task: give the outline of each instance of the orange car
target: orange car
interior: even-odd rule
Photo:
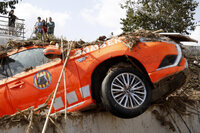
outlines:
[[[182,86],[186,79],[187,61],[183,56],[179,45],[172,41],[161,40],[155,41],[150,41],[144,38],[140,38],[140,41],[137,46],[133,47],[133,50],[129,50],[121,37],[108,40],[100,45],[94,45],[88,46],[82,49],[75,49],[71,51],[69,60],[65,68],[65,72],[67,88],[67,111],[71,112],[79,110],[85,110],[96,104],[103,104],[108,111],[117,116],[123,118],[130,118],[135,117],[143,113],[150,105],[154,101],[174,90]],[[16,113],[19,110],[23,110],[29,107],[33,106],[36,108],[44,104],[45,101],[55,88],[63,66],[63,62],[59,54],[60,51],[54,46],[49,47],[33,46],[29,46],[14,51],[8,54],[5,58],[1,59],[0,76],[0,116],[8,115]],[[64,84],[62,79],[53,107],[52,113],[65,111],[64,107],[65,103]],[[58,54],[57,58],[52,59],[47,57],[51,54]]]

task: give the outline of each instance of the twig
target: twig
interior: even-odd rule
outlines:
[[[200,122],[200,114],[198,114],[198,119]],[[199,108],[200,107],[196,106],[197,110],[199,110]],[[197,104],[199,104],[199,101],[197,101]]]
[[[61,72],[58,82],[55,89],[52,101],[48,112],[46,120],[44,124],[44,126],[42,132],[43,133],[47,132],[46,131],[46,130],[48,123],[50,114],[52,110],[52,109],[55,99],[58,89],[59,85],[60,85],[60,81],[61,81],[64,70],[68,60],[70,52],[71,52],[71,46],[72,46],[70,43],[70,49],[68,50],[67,57],[66,58],[62,69]]]
[[[144,73],[132,60],[126,55],[125,55],[128,61],[135,67],[136,67],[136,69],[142,73]]]
[[[31,108],[31,112],[29,116],[29,124],[25,133],[30,133],[32,126],[33,120],[34,108]]]
[[[199,112],[196,114],[200,113],[200,111],[196,109],[187,103],[186,103],[182,101],[181,101],[184,105],[191,109],[197,111],[195,112]]]
[[[48,108],[47,107],[48,105],[47,104],[43,104],[43,105],[35,109],[34,108],[34,112],[36,112],[42,109]]]
[[[182,117],[180,113],[179,114],[175,108],[174,110],[179,116],[185,125],[189,132],[190,133],[192,133],[189,127],[185,121]]]
[[[168,112],[170,116],[170,117],[176,126],[179,132],[180,133],[182,133],[180,129],[172,115],[172,113],[168,107],[166,107],[166,109]]]
[[[63,79],[64,85],[65,96],[64,94],[65,98],[65,110],[66,108],[65,113],[65,121],[67,118],[67,93],[66,84],[66,80],[65,73],[66,75],[65,70],[64,68],[64,72],[63,76],[64,80]],[[62,54],[63,66],[64,64],[64,60],[65,56],[64,58],[65,54],[64,56],[63,43],[63,39],[61,36],[61,49],[62,51],[61,50]],[[69,50],[69,45],[67,45],[68,47]]]
[[[12,115],[6,116],[8,118],[4,118],[4,120],[5,120],[15,117],[17,115],[21,114],[30,110],[30,108],[27,108],[27,109],[20,111],[18,109],[18,113],[17,111],[16,113]],[[26,116],[25,118],[27,119]]]
[[[158,29],[160,30],[157,30],[151,33],[155,33],[153,34],[163,32],[165,31],[162,29]]]
[[[46,103],[47,105],[49,101],[53,95],[54,91],[52,92],[51,93],[46,100],[44,104],[45,105]]]

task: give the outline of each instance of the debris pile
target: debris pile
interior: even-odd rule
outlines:
[[[94,41],[90,42],[86,42],[80,39],[79,41],[71,41],[63,40],[64,46],[64,52],[67,49],[69,44],[72,44],[72,49],[83,48],[90,45],[96,45],[96,44],[100,45],[104,43],[105,41],[110,39],[115,38],[121,37],[123,41],[125,41],[128,48],[130,49],[134,46],[140,41],[137,37],[138,36],[149,38],[158,38],[159,40],[160,34],[157,33],[163,31],[161,30],[160,30],[153,32],[146,30],[138,30],[134,32],[129,32],[123,33],[117,36],[113,36],[112,38],[106,38],[106,36],[101,36]],[[56,42],[53,44],[60,44],[61,42],[61,40],[59,39],[52,39],[45,42],[40,40],[36,40],[18,41],[9,41],[5,46],[1,45],[0,46],[0,56],[6,55],[6,54],[14,49],[18,49],[22,47],[30,46],[35,45],[43,46],[50,45],[50,42]]]
[[[189,115],[199,115],[200,111],[198,107],[200,103],[200,56],[190,54],[191,52],[186,49],[183,49],[184,56],[186,57],[189,65],[189,74],[188,80],[183,87],[177,90],[173,93],[171,94],[165,99],[159,103],[154,105],[155,106],[159,108],[154,110],[151,113],[155,115],[156,119],[160,121],[162,126],[167,126],[174,132],[176,128],[180,133],[181,131],[181,130],[178,125],[176,120],[175,119],[175,114],[179,115],[179,120],[183,121],[183,122],[188,129],[189,132],[190,130],[183,118],[184,116]]]
[[[29,133],[30,133],[33,128],[37,130],[37,132],[41,132],[42,131],[42,127],[37,123],[44,123],[45,119],[46,119],[45,110],[46,108],[47,110],[47,102],[49,102],[52,95],[51,94],[43,106],[37,108],[31,107],[27,109],[20,111],[22,110],[18,110],[18,112],[12,115],[6,115],[0,118],[0,128],[3,129],[8,129],[15,126],[20,125],[22,126],[27,125],[26,131],[24,132]],[[57,129],[60,130],[62,129],[57,125],[60,124],[63,119],[65,114],[63,113],[57,113],[54,115],[49,117],[50,122],[48,126],[53,127],[59,128]],[[83,113],[76,111],[78,112],[67,112],[67,117],[70,119],[75,119],[78,117],[84,116],[83,115]]]

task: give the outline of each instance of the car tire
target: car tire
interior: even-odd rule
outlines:
[[[117,68],[115,69],[110,71],[104,79],[102,83],[101,95],[101,99],[103,104],[106,109],[114,115],[119,117],[122,118],[132,118],[137,116],[141,114],[149,107],[151,103],[152,93],[152,89],[148,79],[137,70],[133,68]]]

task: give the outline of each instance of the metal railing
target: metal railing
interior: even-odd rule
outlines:
[[[12,37],[16,37],[24,39],[25,38],[24,34],[25,36],[25,23],[24,25],[25,20],[23,19],[16,19],[15,23],[15,27],[9,27],[8,24],[8,17],[6,16],[0,16],[0,36]]]

